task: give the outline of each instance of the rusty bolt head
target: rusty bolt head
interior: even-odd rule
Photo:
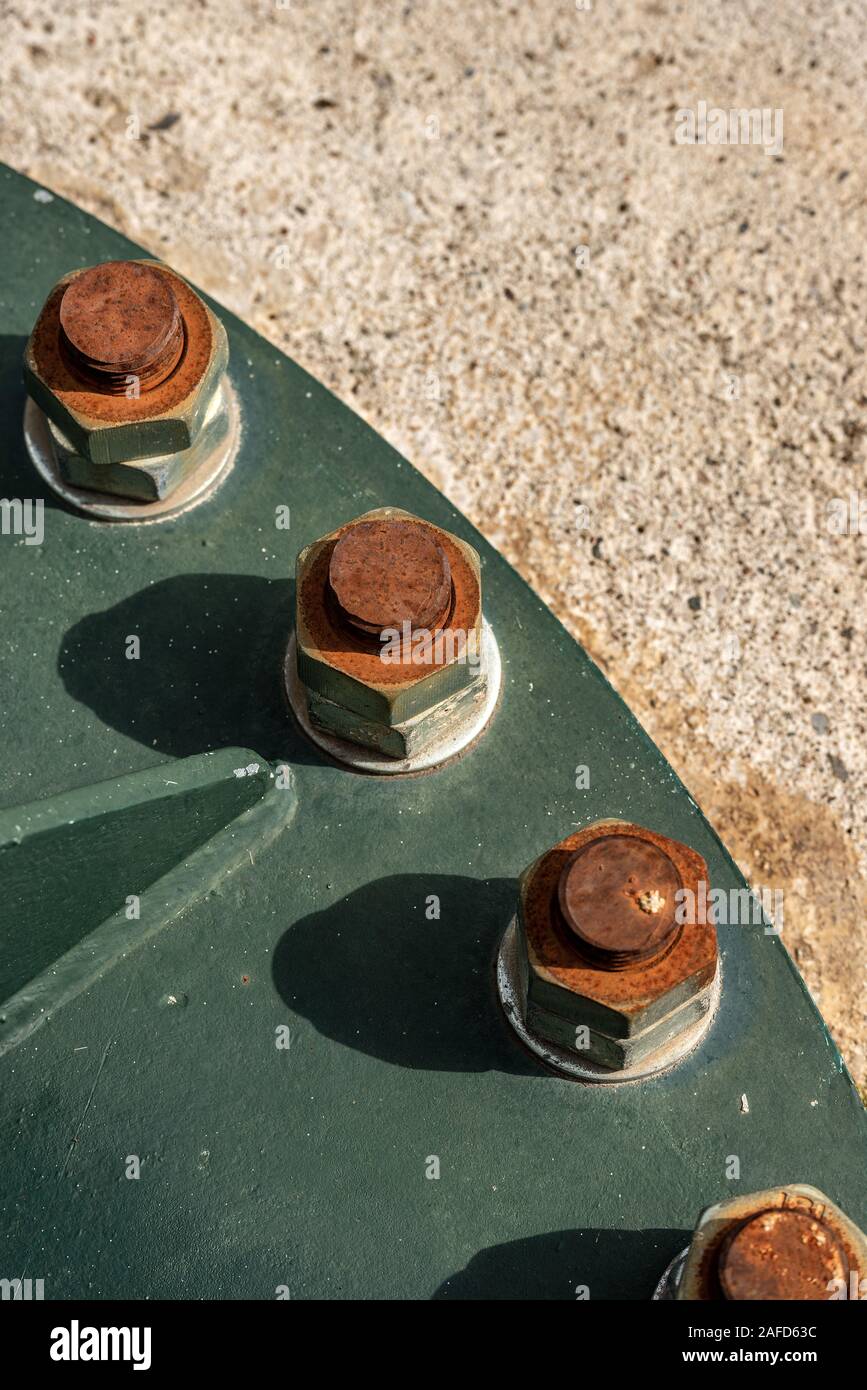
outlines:
[[[345,532],[334,547],[329,564],[329,586],[341,621],[363,635],[379,637],[384,630],[403,627],[408,622],[412,631],[423,629],[434,631],[441,627],[450,610],[452,597],[451,571],[445,551],[430,529],[416,522],[391,519],[358,522]]]
[[[703,858],[688,847],[629,822],[607,821],[586,827],[543,854],[521,877],[517,926],[523,966],[526,1023],[532,1034],[561,1048],[582,1047],[584,1059],[616,1071],[677,1055],[678,1040],[689,1035],[710,1009],[717,962],[716,930],[712,922],[681,924],[676,915],[678,893],[684,889],[697,895],[699,882],[708,878]]]
[[[24,374],[27,391],[61,433],[71,452],[97,466],[171,455],[193,447],[224,376],[228,358],[228,342],[222,325],[195,292],[169,268],[151,261],[111,262],[65,276],[50,292],[25,349]],[[117,490],[110,477],[97,477],[92,488],[110,493]]]
[[[563,919],[579,944],[579,950],[603,969],[623,969],[658,956],[670,946],[678,933],[675,895],[682,885],[677,867],[659,846],[633,836],[605,835],[583,844],[564,865],[558,884],[558,900]]]
[[[134,262],[106,262],[83,272],[68,284],[59,305],[59,337],[62,348],[74,370],[85,383],[110,394],[124,394],[129,375],[138,377],[141,392],[152,388],[167,377],[178,363],[184,344],[184,329],[177,300],[169,278],[149,266]]]
[[[831,1229],[821,1221],[803,1212],[787,1210],[762,1211],[728,1234],[718,1259],[718,1274],[724,1297],[730,1300],[777,1300],[826,1298],[833,1281],[848,1278],[848,1263],[844,1252]]]
[[[438,734],[476,698],[484,677],[480,664],[482,624],[480,563],[476,550],[450,533],[394,507],[374,510],[316,541],[299,554],[296,570],[296,629],[298,674],[307,692],[310,719],[327,732],[398,759],[421,752],[435,730]]]
[[[726,1299],[740,1301],[827,1300],[850,1297],[852,1284],[859,1290],[867,1273],[867,1237],[822,1191],[805,1185],[788,1186],[732,1198],[705,1209],[699,1217],[675,1295],[681,1301]]]

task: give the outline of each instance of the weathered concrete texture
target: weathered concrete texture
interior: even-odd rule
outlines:
[[[856,1076],[867,1077],[864,1032],[867,875],[864,536],[827,531],[826,503],[858,489],[867,512],[864,439],[865,43],[862,12],[841,0],[773,4],[563,3],[308,3],[94,4],[63,7],[40,0],[4,18],[2,157],[130,234],[240,313],[345,398],[451,496],[524,573],[598,659],[703,805],[756,884],[785,890],[785,934]],[[783,108],[785,140],[780,158],[754,146],[678,146],[674,113],[701,100],[718,106]],[[579,747],[563,750],[564,777],[579,758]]]

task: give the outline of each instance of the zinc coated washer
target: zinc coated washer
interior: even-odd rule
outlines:
[[[655,1076],[670,1069],[698,1046],[709,1030],[715,1017],[721,993],[721,961],[718,957],[707,1011],[686,1030],[643,1061],[618,1070],[604,1067],[587,1059],[579,1060],[576,1052],[560,1047],[531,1031],[527,1025],[521,994],[517,919],[513,918],[506,929],[498,952],[496,972],[499,999],[507,1020],[522,1043],[550,1068],[562,1075],[581,1081],[613,1085]]]
[[[108,495],[75,487],[67,482],[60,471],[46,417],[38,405],[29,396],[24,411],[24,439],[31,461],[46,485],[72,507],[94,520],[144,524],[151,524],[175,518],[208,500],[222,484],[233,468],[237,457],[241,434],[240,406],[238,397],[228,378],[224,378],[214,397],[212,408],[226,408],[230,419],[227,434],[210,456],[167,498],[152,502],[125,502],[119,498],[108,499]]]
[[[689,1245],[675,1256],[666,1268],[655,1289],[651,1301],[674,1301],[689,1251]]]
[[[478,738],[492,718],[499,700],[502,678],[502,665],[498,646],[492,629],[487,620],[482,621],[481,661],[487,680],[484,701],[445,735],[437,739],[422,752],[404,759],[389,757],[326,732],[314,725],[309,716],[306,690],[297,673],[297,642],[294,630],[291,635],[284,662],[283,677],[287,698],[297,721],[308,738],[334,759],[359,772],[387,775],[403,775],[431,770],[457,756]]]

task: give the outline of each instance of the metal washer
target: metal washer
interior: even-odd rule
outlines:
[[[681,1035],[665,1045],[648,1059],[633,1066],[614,1071],[589,1060],[578,1060],[577,1054],[540,1037],[528,1028],[521,1000],[517,919],[513,918],[505,931],[498,953],[496,973],[499,998],[507,1020],[523,1044],[549,1067],[565,1076],[582,1081],[605,1084],[615,1084],[635,1081],[655,1076],[670,1069],[697,1047],[710,1028],[716,1013],[721,991],[721,962],[718,958],[707,1012]]]
[[[671,1261],[658,1282],[651,1301],[675,1301],[682,1273],[686,1263],[690,1247],[685,1247]]]
[[[431,770],[457,756],[478,738],[490,720],[498,703],[502,679],[502,666],[498,647],[491,625],[483,618],[481,653],[481,662],[486,674],[487,682],[484,701],[458,728],[429,745],[423,752],[405,759],[392,758],[325,732],[314,725],[309,716],[306,690],[297,673],[297,640],[293,629],[285,657],[283,673],[285,690],[291,708],[300,726],[309,739],[336,760],[360,772],[388,775],[403,775]]]
[[[42,410],[29,397],[25,406],[23,427],[26,447],[35,468],[48,487],[76,510],[95,520],[143,524],[151,524],[175,518],[206,501],[225,480],[235,464],[241,435],[240,406],[236,393],[227,376],[220,386],[229,418],[228,433],[215,450],[168,498],[153,502],[134,502],[75,487],[67,482],[61,474],[47,420]]]

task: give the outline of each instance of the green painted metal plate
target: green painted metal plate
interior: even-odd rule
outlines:
[[[63,200],[41,201],[26,178],[2,171],[2,497],[45,500],[44,543],[0,535],[0,707],[3,732],[0,807],[9,807],[233,745],[293,768],[299,805],[293,821],[145,943],[124,955],[0,1060],[0,1276],[44,1278],[46,1298],[272,1297],[283,1286],[295,1297],[571,1297],[582,1283],[593,1297],[647,1297],[702,1206],[738,1191],[798,1180],[820,1186],[864,1226],[867,1123],[853,1086],[780,940],[759,928],[721,927],[724,981],[719,1016],[701,1047],[670,1074],[633,1086],[591,1087],[543,1074],[517,1044],[497,1007],[493,961],[523,866],[575,827],[603,817],[626,817],[693,845],[707,860],[714,886],[743,886],[731,859],[675,775],[596,668],[516,574],[408,463],[307,374],[227,313],[232,378],[243,403],[243,443],[236,469],[213,499],[179,520],[144,528],[93,523],[61,506],[41,487],[22,446],[21,352],[34,317],[52,283],[69,269],[141,251]],[[363,778],[325,762],[295,729],[284,708],[279,671],[289,632],[294,558],[299,547],[365,509],[395,504],[451,528],[480,549],[490,618],[504,659],[504,697],[492,728],[470,755],[434,774],[411,779]],[[75,861],[52,884],[57,918],[78,909]],[[4,952],[15,949],[16,902],[2,893]],[[141,636],[141,659],[124,659],[127,635]],[[590,766],[590,789],[575,789],[576,765]],[[291,507],[291,530],[276,528],[278,507]],[[740,1183],[725,1177],[731,1155],[740,1159]],[[129,1155],[140,1158],[141,1178],[127,1178]],[[441,900],[438,921],[425,915],[432,894]]]

